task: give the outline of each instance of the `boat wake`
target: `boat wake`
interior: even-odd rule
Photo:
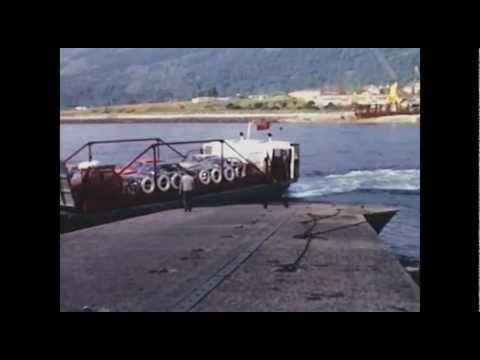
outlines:
[[[351,192],[354,191],[367,191],[371,190],[386,191],[414,191],[418,192],[420,188],[420,170],[416,169],[399,170],[385,169],[379,169],[368,171],[352,171],[345,174],[335,174],[307,179],[291,186],[288,195],[293,198],[304,198]]]

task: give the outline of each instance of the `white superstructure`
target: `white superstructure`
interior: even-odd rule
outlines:
[[[206,156],[216,156],[226,158],[236,158],[244,163],[248,161],[254,163],[260,170],[265,170],[265,159],[273,160],[275,150],[286,150],[290,155],[290,175],[293,180],[294,176],[294,160],[297,154],[295,154],[295,147],[288,141],[273,140],[271,136],[266,140],[250,139],[242,136],[238,139],[233,139],[225,140],[226,145],[219,142],[212,142],[203,144],[203,154]]]

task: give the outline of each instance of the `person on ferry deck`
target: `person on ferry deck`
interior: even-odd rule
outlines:
[[[185,212],[190,212],[192,211],[192,207],[191,203],[192,199],[192,193],[194,189],[194,178],[190,175],[187,173],[183,173],[181,177],[180,185],[179,189],[179,193],[182,197],[183,204]]]
[[[269,154],[267,153],[266,157],[264,159],[265,169],[265,173],[267,176],[271,176],[271,164]]]
[[[282,151],[282,156],[283,174],[283,179],[285,180],[289,179],[290,176],[289,171],[289,160],[286,150]]]

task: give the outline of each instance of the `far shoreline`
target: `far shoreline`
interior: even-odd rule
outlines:
[[[353,112],[334,112],[330,113],[221,113],[163,114],[131,115],[121,114],[60,116],[60,125],[85,124],[133,124],[166,123],[170,124],[181,123],[218,123],[246,123],[253,120],[267,119],[273,123],[284,124],[390,124],[418,124],[420,115],[399,115],[389,116],[367,119],[356,119]]]

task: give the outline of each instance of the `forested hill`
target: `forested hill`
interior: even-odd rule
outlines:
[[[72,48],[60,50],[61,100],[62,108],[80,105],[89,106],[139,103],[143,102],[187,99],[211,93],[214,88],[219,96],[231,96],[237,94],[252,94],[282,92],[311,88],[320,88],[328,86],[350,88],[371,83],[380,84],[393,80],[408,81],[414,78],[414,68],[420,64],[420,52],[417,48],[230,48]]]

